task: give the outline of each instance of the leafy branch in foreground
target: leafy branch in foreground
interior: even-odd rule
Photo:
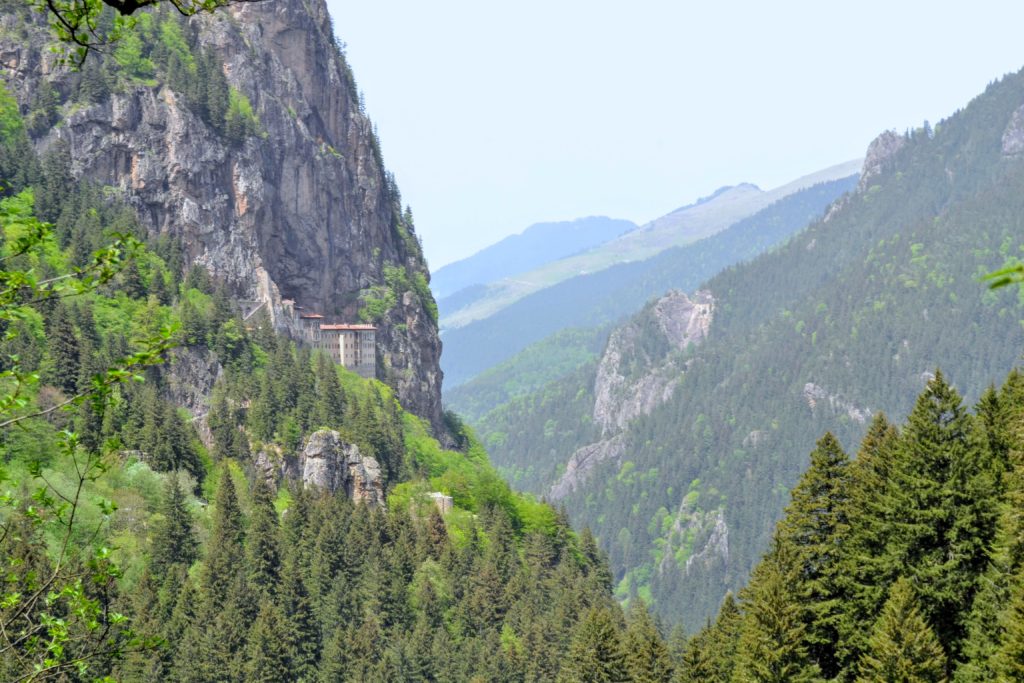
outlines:
[[[0,675],[4,680],[33,681],[87,677],[93,663],[116,660],[128,651],[154,647],[156,642],[134,637],[127,617],[112,608],[121,572],[102,538],[116,506],[108,500],[95,500],[100,517],[87,522],[85,490],[104,473],[117,444],[109,443],[103,450],[84,447],[73,432],[63,431],[53,449],[67,470],[73,471],[70,482],[54,481],[43,463],[51,455],[41,451],[28,465],[27,473],[36,484],[17,480],[0,469],[0,482],[7,485],[0,493],[0,630]],[[18,321],[26,320],[34,308],[59,299],[87,294],[109,284],[142,250],[142,244],[131,235],[116,234],[109,244],[95,252],[87,264],[61,275],[41,276],[61,261],[50,226],[32,216],[30,192],[7,200],[0,209],[0,223],[6,243],[0,255],[0,321],[8,341],[20,335]],[[91,377],[82,390],[47,407],[35,404],[39,373],[22,371],[18,357],[11,357],[0,377],[0,435],[6,441],[7,429],[22,428],[25,421],[77,408],[88,401],[96,414],[102,414],[111,401],[115,385],[142,380],[141,369],[160,363],[171,346],[175,330],[169,326],[136,344],[138,349]]]
[[[253,2],[261,0],[28,0],[29,6],[40,12],[49,14],[51,18],[51,29],[59,41],[68,46],[69,51],[66,60],[75,66],[81,66],[91,50],[103,47],[117,41],[134,26],[133,14],[139,9],[161,5],[169,5],[183,16],[191,16],[201,12],[210,12],[236,2]],[[107,9],[113,10],[113,16],[109,16]]]

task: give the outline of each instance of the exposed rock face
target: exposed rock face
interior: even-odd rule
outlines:
[[[812,411],[826,407],[839,414],[845,414],[851,419],[861,424],[866,424],[872,416],[874,411],[869,408],[862,408],[844,399],[839,395],[830,393],[825,389],[813,383],[806,383],[803,390],[803,397]]]
[[[324,0],[278,0],[262,3],[245,3],[189,20],[199,46],[217,53],[229,85],[249,97],[261,132],[235,145],[201,120],[181,95],[166,84],[126,86],[99,104],[64,106],[59,123],[35,142],[42,151],[61,139],[70,146],[74,174],[117,189],[152,233],[181,237],[189,263],[205,264],[215,276],[228,282],[240,299],[266,302],[273,319],[280,323],[282,297],[340,319],[357,322],[360,304],[374,286],[385,286],[384,266],[403,267],[409,276],[428,273],[416,238],[401,219],[400,197],[385,172],[371,123],[360,109],[351,75],[335,43]],[[439,339],[429,303],[413,290],[395,293],[395,305],[377,323],[379,376],[394,387],[405,407],[441,426]],[[0,58],[13,67],[3,77],[25,107],[43,79],[52,83],[59,92],[68,92],[71,75],[56,66],[42,39],[30,44],[2,36]]]
[[[362,455],[356,445],[344,442],[337,431],[320,429],[309,437],[297,461],[297,473],[304,486],[321,488],[331,492],[344,491],[351,500],[380,508],[385,503],[380,465],[374,458]]]
[[[613,437],[583,447],[574,452],[566,466],[565,472],[552,487],[549,495],[552,500],[558,500],[568,495],[578,487],[587,477],[592,469],[598,464],[607,460],[621,458],[625,451],[625,442],[622,433]]]
[[[188,347],[180,347],[171,352],[169,362],[161,368],[166,382],[167,399],[176,405],[186,408],[191,413],[198,435],[207,448],[212,447],[212,437],[206,420],[209,409],[209,398],[214,385],[223,373],[223,369],[213,352],[205,349],[201,351]]]
[[[870,185],[870,180],[884,171],[889,161],[906,143],[906,139],[894,131],[890,130],[882,133],[869,145],[865,158],[857,191],[862,191]]]
[[[613,433],[622,429],[637,416],[650,413],[655,407],[668,400],[680,379],[682,370],[672,361],[664,362],[660,355],[654,356],[642,346],[643,336],[651,334],[651,330],[642,329],[641,322],[635,319],[612,332],[598,369],[595,384],[595,403],[593,415],[595,422],[601,426],[603,434]],[[655,303],[650,312],[651,317],[666,340],[670,350],[684,349],[687,345],[700,343],[706,336],[712,319],[714,299],[709,292],[703,291],[695,294],[692,300],[683,292],[670,292]]]
[[[1024,154],[1024,104],[1014,111],[1006,128],[1002,137],[1002,154],[1006,157],[1016,157]]]
[[[709,291],[699,291],[691,298],[682,292],[671,291],[653,304],[650,308],[613,332],[610,337],[596,373],[593,419],[602,429],[602,440],[577,449],[567,462],[565,472],[552,486],[549,495],[554,501],[563,498],[577,488],[600,462],[621,459],[627,446],[622,431],[636,418],[649,413],[669,399],[681,380],[685,367],[681,366],[673,352],[685,349],[689,344],[699,344],[707,336],[713,316],[714,300]],[[652,335],[660,336],[658,343],[650,344]]]

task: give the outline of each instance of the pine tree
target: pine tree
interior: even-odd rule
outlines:
[[[315,681],[321,646],[321,633],[305,583],[299,557],[292,552],[286,559],[282,573],[280,603],[284,617],[285,641],[288,647],[288,657],[290,661],[294,680],[308,682]]]
[[[922,611],[952,659],[959,658],[961,644],[966,632],[968,616],[982,574],[987,566],[996,527],[996,510],[991,504],[995,494],[987,445],[963,406],[959,395],[938,372],[917,401],[896,450],[890,485],[894,506],[892,522],[896,543],[892,544],[888,559],[895,571],[904,571],[917,587]]]
[[[734,680],[738,683],[800,683],[819,680],[819,672],[808,656],[805,644],[806,632],[801,606],[793,592],[797,572],[791,549],[777,544],[755,570],[743,597],[743,617],[738,645]]]
[[[50,362],[50,366],[46,381],[61,389],[67,395],[74,395],[77,391],[80,372],[80,344],[68,308],[61,303],[53,308],[47,328],[47,336]]]
[[[624,640],[625,661],[632,681],[636,683],[667,683],[672,679],[673,671],[668,649],[654,621],[643,603],[638,600],[631,608]]]
[[[890,490],[890,474],[900,434],[883,413],[876,413],[862,442],[857,457],[850,465],[850,492],[846,516],[850,526],[844,545],[845,560],[838,578],[846,597],[840,622],[838,654],[842,670],[852,670],[866,646],[868,636],[887,595],[888,587],[902,569],[888,560],[888,548],[893,529],[891,522],[895,507]]]
[[[241,578],[245,565],[244,532],[241,512],[236,495],[230,465],[221,467],[220,480],[215,499],[211,533],[203,566],[202,580],[203,598],[211,613],[217,614],[228,601],[228,597],[236,578]]]
[[[172,475],[167,477],[161,509],[162,517],[157,523],[153,533],[150,569],[156,576],[163,576],[172,570],[174,565],[181,565],[187,568],[198,558],[197,544],[193,530],[191,515],[187,509],[185,496],[180,486],[177,476]]]
[[[326,353],[319,353],[316,358],[315,379],[315,394],[317,398],[312,419],[313,427],[334,427],[340,424],[345,413],[345,404],[344,395],[337,374],[337,368]],[[357,425],[356,430],[360,431]]]
[[[244,679],[247,683],[290,683],[297,680],[292,669],[287,646],[285,620],[278,607],[268,598],[261,603],[259,613],[251,628],[245,652]]]
[[[248,575],[247,579],[250,590],[262,598],[268,598],[275,595],[281,568],[278,519],[270,488],[262,477],[257,477],[253,486],[249,519],[249,525],[246,535],[246,548]]]
[[[910,581],[900,578],[892,587],[889,598],[885,605],[868,642],[868,648],[860,662],[857,682],[862,683],[944,683],[946,659],[940,643],[918,609]]]
[[[591,608],[586,614],[576,630],[558,677],[559,683],[607,683],[624,682],[630,680],[619,634],[608,608]]]
[[[788,547],[796,567],[796,583],[792,588],[801,606],[805,625],[804,644],[809,656],[819,667],[826,678],[831,678],[839,672],[836,651],[844,594],[841,586],[843,542],[848,532],[849,459],[833,435],[828,432],[817,444],[811,455],[811,465],[792,492],[792,500],[776,532],[778,542]]]

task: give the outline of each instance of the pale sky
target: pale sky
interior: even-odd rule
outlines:
[[[483,0],[327,0],[371,117],[377,125],[386,165],[394,172],[406,203],[411,204],[432,270],[539,222],[602,214],[644,223],[725,185],[748,181],[768,189],[810,172],[862,155],[868,143],[885,128],[905,129],[949,116],[1001,75],[1024,67],[1024,4],[1011,0],[813,2],[809,1],[527,0],[500,3]]]

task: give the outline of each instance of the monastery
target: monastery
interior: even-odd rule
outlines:
[[[333,360],[363,377],[376,378],[376,326],[368,324],[356,324],[327,322],[323,314],[306,312],[292,300],[285,300],[281,302],[286,313],[290,315],[292,324],[288,326],[297,338],[313,348],[323,350],[330,354]]]

